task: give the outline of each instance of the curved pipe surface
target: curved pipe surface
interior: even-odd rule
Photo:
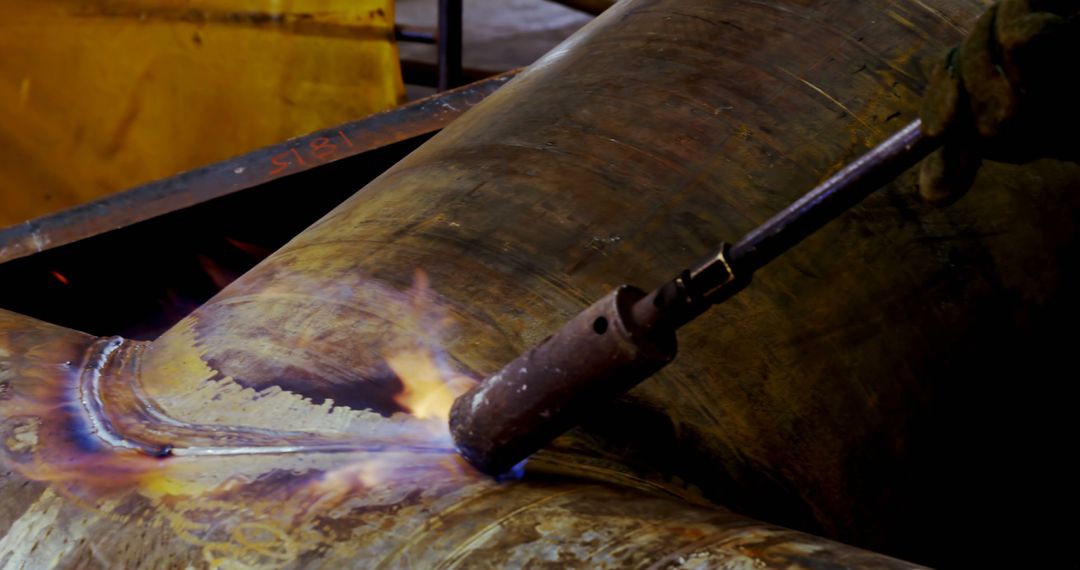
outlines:
[[[706,563],[904,568],[903,563],[787,531],[758,540],[759,524],[712,509],[645,497],[654,492],[694,500],[689,488],[746,510],[849,540],[904,550],[917,522],[936,528],[920,486],[933,470],[919,422],[938,413],[956,391],[946,383],[976,355],[942,348],[990,339],[1000,344],[1025,333],[1015,325],[1025,310],[1049,306],[1065,287],[1060,246],[1031,257],[1032,244],[1066,244],[1076,197],[1066,191],[1076,170],[1048,163],[1035,170],[988,167],[977,191],[985,197],[939,212],[920,206],[905,177],[762,272],[754,286],[685,332],[682,357],[660,375],[528,464],[522,482],[498,485],[464,470],[447,445],[444,421],[402,415],[403,377],[457,381],[493,372],[619,282],[653,286],[724,238],[742,234],[910,118],[932,62],[982,8],[978,1],[892,2],[629,0],[618,4],[152,344],[120,342],[101,366],[103,412],[116,436],[172,457],[116,466],[137,491],[118,495],[111,486],[62,485],[18,503],[38,517],[13,522],[8,537],[28,536],[32,520],[62,517],[67,536],[17,560],[49,555],[66,562],[89,549],[129,562],[202,560],[213,565],[328,566],[363,557],[367,566],[525,565],[529,560],[569,566],[690,564],[701,551]],[[51,370],[57,361],[33,344],[13,344],[6,358],[30,358],[29,368]],[[589,482],[550,482],[550,472],[619,484],[618,489]],[[62,504],[56,493],[91,504],[93,515]],[[147,538],[123,536],[134,520],[146,522]],[[1007,310],[986,307],[1003,293],[1018,301]],[[46,464],[37,480],[68,481]],[[906,503],[911,518],[890,517],[890,507]],[[122,555],[131,543],[156,545]]]
[[[392,411],[379,384],[392,379],[371,337],[394,337],[404,321],[367,288],[371,281],[406,290],[423,268],[457,328],[444,339],[448,362],[477,378],[494,372],[621,282],[651,289],[722,241],[744,234],[912,118],[931,67],[985,6],[979,2],[676,1],[652,0],[620,3],[246,275],[155,344],[188,348],[213,371],[255,391],[277,386],[313,399]],[[753,286],[680,334],[682,354],[664,373],[639,386],[621,406],[596,411],[596,420],[564,444],[629,465],[648,476],[685,481],[715,501],[766,519],[921,558],[934,536],[957,536],[953,521],[965,520],[962,545],[1004,535],[980,498],[1020,479],[1025,468],[1002,471],[997,442],[1018,437],[996,419],[1018,396],[1006,387],[1040,369],[1050,379],[1055,358],[1045,335],[1070,296],[1077,172],[1073,165],[1042,163],[1026,168],[992,165],[983,170],[972,198],[941,211],[920,203],[910,172],[760,272]],[[161,392],[188,390],[187,384],[161,382]],[[944,564],[956,548],[933,546]]]

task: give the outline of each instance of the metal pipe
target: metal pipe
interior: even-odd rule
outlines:
[[[916,119],[879,145],[849,164],[765,222],[749,232],[731,248],[729,259],[736,273],[752,272],[765,265],[862,200],[867,196],[927,156],[940,142],[926,138],[922,133],[920,120]]]
[[[586,479],[579,458],[551,456],[533,466],[533,477],[502,486],[456,464],[454,451],[427,432],[433,424],[398,417],[395,432],[384,432],[388,422],[357,410],[329,409],[279,393],[264,393],[254,399],[225,387],[200,405],[199,424],[180,415],[177,401],[147,399],[140,386],[139,370],[147,364],[190,375],[199,365],[157,355],[146,360],[147,343],[97,338],[0,310],[0,459],[6,468],[0,479],[0,498],[13,519],[0,541],[0,550],[8,562],[29,567],[77,567],[94,555],[122,567],[208,567],[302,565],[307,568],[337,568],[357,560],[389,567],[514,567],[558,559],[561,568],[669,567],[684,564],[788,568],[808,560],[838,568],[914,569],[906,563],[706,506],[675,489],[644,480],[616,465],[593,461]],[[133,513],[122,505],[143,505]]]
[[[536,343],[618,282],[662,283],[671,264],[688,266],[720,237],[748,230],[892,130],[890,118],[914,116],[926,71],[980,8],[973,2],[946,0],[926,7],[879,0],[854,3],[762,1],[634,0],[618,4],[154,342],[118,349],[102,384],[117,409],[144,409],[159,421],[146,437],[182,428],[245,450],[254,436],[291,441],[287,432],[445,447],[446,453],[313,453],[270,456],[176,456],[154,462],[169,467],[126,479],[126,501],[97,503],[122,518],[67,525],[31,553],[29,543],[9,560],[29,560],[66,549],[123,564],[138,555],[239,564],[333,566],[360,558],[393,566],[524,566],[537,559],[587,567],[694,564],[697,545],[722,551],[732,565],[898,565],[834,543],[757,540],[757,522],[642,493],[692,498],[686,488],[756,516],[848,540],[963,566],[1001,557],[984,539],[1003,528],[993,494],[1014,485],[1000,482],[1000,453],[989,465],[960,454],[980,438],[958,438],[952,419],[973,426],[962,369],[985,386],[1008,385],[1033,361],[1017,323],[1070,294],[1066,262],[1077,201],[1072,170],[1042,163],[1034,171],[998,170],[977,190],[989,200],[958,203],[946,213],[923,214],[907,176],[774,263],[758,286],[684,330],[695,348],[614,407],[597,408],[586,428],[557,441],[526,466],[523,483],[491,484],[457,463],[444,432],[428,437],[421,427],[446,425],[403,413],[403,378],[482,377]],[[33,520],[87,520],[60,498],[20,495],[16,484],[3,491],[27,517],[12,529],[34,529]],[[52,347],[23,343],[5,349],[8,363],[32,377],[59,370]],[[3,443],[34,442],[34,421],[9,428]],[[137,513],[148,537],[123,532],[124,513]],[[65,433],[57,428],[35,441],[51,441]]]
[[[673,329],[649,331],[633,319],[633,308],[647,295],[639,289],[623,285],[596,302],[535,348],[524,354],[458,398],[451,410],[449,424],[456,447],[471,464],[482,472],[496,476],[506,473],[555,438],[672,361],[675,355],[676,345]]]
[[[463,15],[463,0],[439,0],[438,9],[438,37],[437,41],[438,89],[443,91],[456,87],[461,84],[462,69]]]
[[[929,67],[961,36],[957,23],[973,19],[979,7],[959,0],[882,19],[894,5],[884,0],[857,3],[715,2],[704,0],[635,0],[612,8],[238,281],[148,348],[148,355],[179,353],[250,391],[281,390],[313,402],[389,414],[401,411],[390,398],[401,382],[387,360],[447,319],[455,323],[435,344],[439,361],[459,374],[482,379],[537,343],[618,283],[663,283],[671,266],[690,266],[721,238],[751,230],[914,116]],[[1065,205],[1080,200],[1067,173],[1042,164],[1038,178],[1007,171],[985,182],[980,195],[1009,196],[1012,187],[1042,216],[1019,217],[1000,200],[957,204],[945,214],[926,213],[905,176],[768,267],[769,278],[684,330],[692,349],[615,408],[596,408],[587,427],[546,449],[578,457],[607,456],[692,484],[717,501],[763,518],[854,542],[880,544],[934,558],[918,548],[955,491],[934,482],[942,467],[925,448],[947,440],[950,422],[913,424],[918,417],[961,417],[962,409],[941,410],[931,392],[961,390],[955,366],[993,376],[1030,361],[1015,352],[1016,366],[987,371],[974,352],[965,359],[940,347],[1025,342],[1014,318],[990,308],[995,290],[971,274],[986,275],[1032,304],[1058,297],[1062,257],[1046,255],[1015,265],[998,261],[1022,256],[1017,234],[1029,244],[1064,243],[1072,223]],[[202,385],[198,375],[166,373],[165,356],[144,362],[145,393],[172,402]],[[425,271],[443,317],[418,317],[394,292],[413,291],[416,269]],[[950,516],[976,530],[987,518],[950,510]],[[967,464],[953,464],[952,472],[984,477]],[[925,296],[949,290],[952,304]]]
[[[436,132],[514,77],[520,70],[516,69],[500,73],[468,70],[469,84],[449,91],[432,95],[384,112],[324,129],[217,163],[118,193],[72,208],[0,230],[0,264],[131,225],[290,176],[309,171],[318,166],[366,153],[402,141]],[[421,70],[425,76],[437,76],[433,68]],[[326,144],[333,144],[332,153],[325,152]],[[403,61],[403,72],[409,74],[408,66]]]
[[[589,413],[649,378],[673,360],[676,350],[675,331],[748,285],[753,272],[798,243],[926,156],[936,145],[922,135],[918,119],[835,174],[746,235],[735,247],[723,246],[689,270],[680,271],[676,277],[648,295],[636,288],[624,285],[597,301],[552,335],[457,398],[448,421],[456,446],[470,463],[481,471],[498,477],[583,420]]]

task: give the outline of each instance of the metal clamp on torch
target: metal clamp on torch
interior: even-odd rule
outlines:
[[[756,271],[916,163],[936,148],[940,142],[922,135],[920,121],[916,120],[797,200],[731,246],[723,244],[714,253],[649,294],[633,286],[621,285],[578,315],[551,336],[458,398],[451,409],[450,429],[460,454],[479,470],[495,476],[506,472],[574,425],[596,405],[608,402],[656,373],[674,359],[677,349],[676,330],[745,287]]]

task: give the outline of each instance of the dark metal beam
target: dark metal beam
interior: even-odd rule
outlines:
[[[0,263],[73,242],[230,194],[410,138],[434,132],[442,128],[514,77],[519,71],[512,71],[447,92],[434,95],[379,114],[329,128],[258,150],[241,156],[108,196],[80,206],[45,216],[0,230]]]
[[[462,77],[462,33],[463,15],[462,0],[439,0],[438,23],[438,67],[439,71],[438,90],[443,91],[460,85]]]

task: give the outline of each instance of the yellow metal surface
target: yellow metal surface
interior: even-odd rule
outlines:
[[[401,102],[404,94],[393,31],[393,0],[0,0],[0,174],[0,227],[82,203],[90,199],[222,159],[313,130],[387,109]]]

